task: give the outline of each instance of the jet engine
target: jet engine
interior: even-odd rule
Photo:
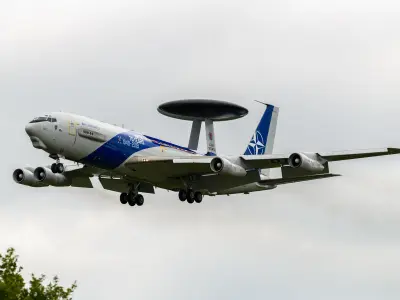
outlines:
[[[301,168],[311,172],[319,172],[323,171],[325,167],[324,166],[322,162],[321,164],[319,157],[314,153],[294,153],[292,154],[291,154],[288,160],[290,167],[295,168]]]
[[[53,186],[70,186],[71,184],[71,180],[64,175],[62,174],[57,173],[57,174],[53,173],[49,168],[45,167],[40,167],[36,168],[33,174],[36,180],[45,184]]]
[[[22,169],[16,169],[13,173],[13,178],[16,183],[33,187],[41,187],[46,186],[48,185],[44,183],[37,180],[34,176],[33,172],[31,170],[24,168],[20,168]]]
[[[217,158],[213,158],[210,164],[210,167],[213,172],[218,173],[223,175],[240,176],[246,176],[247,173],[245,169],[239,165],[235,164],[224,158],[216,157]]]

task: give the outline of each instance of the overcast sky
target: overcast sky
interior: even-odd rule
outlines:
[[[120,205],[118,194],[99,189],[83,190],[68,188],[35,189],[14,184],[11,177],[14,168],[51,163],[46,154],[33,148],[24,130],[25,124],[35,116],[48,111],[69,111],[117,124],[183,145],[187,144],[190,127],[187,122],[170,119],[157,113],[156,107],[165,101],[183,98],[212,98],[234,102],[250,109],[247,118],[216,125],[217,149],[221,154],[239,154],[244,151],[264,108],[251,100],[258,99],[281,107],[274,152],[342,150],[400,146],[400,84],[400,4],[395,1],[346,0],[212,1],[91,1],[18,1],[0,2],[0,121],[3,143],[0,151],[4,168],[0,175],[3,193],[0,202],[0,250],[15,246],[26,271],[60,276],[64,285],[79,280],[74,299],[292,299],[398,299],[400,292],[400,157],[384,157],[331,164],[331,170],[343,177],[279,187],[274,190],[247,195],[206,197],[201,205],[181,203],[176,194],[157,189],[155,195],[147,195],[142,208]]]

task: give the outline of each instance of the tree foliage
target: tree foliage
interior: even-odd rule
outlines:
[[[46,276],[42,275],[38,277],[32,274],[29,282],[29,286],[26,286],[23,276],[21,274],[23,268],[18,265],[18,257],[15,252],[15,248],[9,248],[4,255],[0,254],[0,300],[6,299],[9,300],[68,300],[72,299],[72,295],[77,286],[75,281],[69,288],[64,288],[59,285],[59,280],[57,276],[53,277],[51,281],[47,285],[45,284]]]

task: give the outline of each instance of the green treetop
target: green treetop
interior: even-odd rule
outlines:
[[[64,288],[59,285],[59,280],[57,276],[53,277],[52,281],[45,285],[46,276],[42,275],[38,277],[32,274],[29,282],[29,286],[26,286],[24,279],[21,274],[23,268],[18,265],[18,257],[15,253],[15,249],[9,248],[4,255],[0,254],[0,300],[72,300],[72,294],[77,286],[75,281],[70,288]]]

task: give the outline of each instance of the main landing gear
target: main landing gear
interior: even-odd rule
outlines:
[[[120,196],[120,202],[123,204],[127,204],[127,203],[131,206],[136,206],[134,205],[142,206],[144,203],[144,197],[140,194],[136,194],[132,192],[128,193],[122,193]]]
[[[187,202],[191,204],[195,202],[197,203],[201,203],[203,199],[203,196],[201,192],[197,191],[196,192],[191,189],[187,189],[189,190],[180,190],[178,194],[179,198],[182,202],[187,200]]]
[[[138,193],[139,189],[140,183],[134,183],[130,188],[129,192],[127,193],[122,193],[120,196],[120,201],[122,204],[126,204],[127,203],[131,206],[136,206],[134,205],[142,206],[144,203],[144,197],[140,194]]]

